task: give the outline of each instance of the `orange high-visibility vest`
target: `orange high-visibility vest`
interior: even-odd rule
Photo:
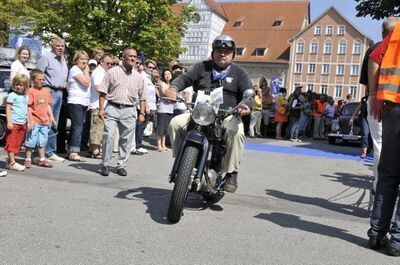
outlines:
[[[387,50],[384,55],[380,68],[379,78],[377,92],[377,98],[380,100],[385,100],[390,101],[396,103],[400,103],[400,23],[398,22],[393,30],[392,34],[390,38],[389,43]]]

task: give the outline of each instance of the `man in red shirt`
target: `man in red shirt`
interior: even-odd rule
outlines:
[[[382,26],[384,39],[380,44],[376,46],[369,56],[368,65],[368,83],[370,102],[370,115],[373,115],[378,121],[382,120],[382,149],[378,169],[378,179],[373,208],[370,221],[371,227],[368,232],[369,240],[369,247],[373,249],[379,249],[387,246],[387,254],[395,256],[400,256],[400,202],[397,208],[394,224],[390,225],[398,193],[400,182],[400,165],[398,161],[400,154],[400,104],[388,100],[382,101],[377,98],[377,90],[381,64],[389,45],[400,45],[400,41],[390,43],[392,35],[394,29],[399,27],[399,19],[394,17],[390,17],[384,20],[383,27]],[[391,237],[389,241],[387,234],[390,230]]]

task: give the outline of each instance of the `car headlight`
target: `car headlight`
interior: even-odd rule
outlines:
[[[211,105],[210,105],[206,103],[198,103],[195,107],[192,113],[192,118],[195,123],[202,126],[207,126],[211,124],[215,119],[215,114],[214,110]]]
[[[333,132],[339,131],[340,127],[339,122],[337,120],[333,120],[332,122],[331,129]]]

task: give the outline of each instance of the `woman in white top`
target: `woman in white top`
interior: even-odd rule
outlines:
[[[88,62],[89,58],[87,53],[81,50],[77,50],[72,61],[74,65],[69,71],[67,87],[68,96],[67,101],[67,106],[69,117],[71,121],[71,126],[68,141],[67,151],[68,153],[67,158],[72,161],[77,161],[84,162],[85,160],[79,156],[83,127],[88,106],[90,103],[90,81]]]
[[[20,46],[17,51],[16,54],[16,60],[11,64],[11,68],[10,79],[12,81],[14,77],[18,74],[22,74],[28,76],[29,79],[30,75],[28,69],[26,68],[26,64],[29,60],[31,55],[31,52],[29,48],[25,46]]]
[[[161,82],[159,90],[160,101],[158,106],[157,115],[157,127],[156,131],[157,141],[157,147],[159,152],[162,152],[170,150],[165,146],[165,139],[168,132],[168,127],[171,120],[173,116],[174,106],[174,102],[171,102],[163,98],[165,90],[168,88],[172,79],[172,73],[170,69],[165,69],[162,73],[161,78],[162,82]]]

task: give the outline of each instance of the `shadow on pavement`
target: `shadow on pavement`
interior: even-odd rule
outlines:
[[[118,192],[115,198],[131,200],[135,200],[140,199],[147,208],[146,213],[148,213],[153,221],[162,224],[170,224],[166,217],[166,213],[168,208],[170,195],[171,191],[166,189],[162,189],[149,187],[140,187],[138,188],[125,190]]]
[[[295,215],[280,213],[272,212],[274,213],[262,213],[255,216],[255,218],[263,219],[269,221],[278,225],[285,228],[291,228],[300,230],[312,233],[331,237],[340,239],[354,244],[366,248],[367,246],[367,240],[365,239],[348,233],[348,231],[335,227],[325,225],[300,219],[300,217]]]
[[[82,169],[91,172],[95,173],[99,173],[100,171],[100,166],[97,162],[96,164],[92,163],[92,161],[88,160],[90,161],[84,162],[74,163],[67,165],[69,166],[78,169]]]
[[[359,207],[363,199],[366,195],[366,192],[364,191],[360,199],[358,199],[356,203],[348,205],[349,204],[342,204],[331,201],[329,199],[325,199],[316,197],[309,197],[285,193],[280,191],[274,190],[270,190],[266,190],[267,195],[277,198],[298,203],[306,204],[311,205],[318,206],[325,209],[343,214],[350,215],[363,218],[369,218],[369,211],[365,209]]]
[[[341,183],[346,186],[350,187],[363,189],[368,190],[372,188],[372,184],[374,180],[374,176],[364,175],[358,175],[349,173],[339,172],[335,172],[334,175],[326,175],[322,174],[321,176],[330,178],[332,181]]]
[[[148,213],[153,221],[162,224],[171,224],[168,220],[166,216],[169,205],[170,200],[171,190],[148,187],[139,187],[141,188],[130,189],[121,191],[114,197],[120,199],[135,200],[140,199],[147,208],[146,213]],[[183,212],[188,211],[200,211],[208,209],[215,211],[221,211],[224,209],[217,204],[204,202],[200,194],[193,193],[189,193],[187,200],[184,207],[185,207]]]

